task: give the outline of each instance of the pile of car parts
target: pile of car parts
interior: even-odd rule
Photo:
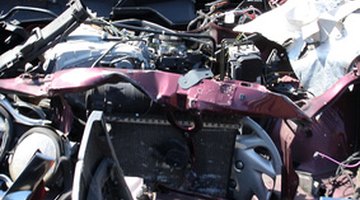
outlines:
[[[161,1],[115,1],[110,16],[100,17],[86,8],[87,2],[72,0],[65,11],[58,15],[44,8],[18,7],[0,16],[0,139],[0,196],[4,199],[262,199],[300,199],[306,195],[320,199],[358,197],[359,140],[358,131],[359,106],[353,103],[359,98],[359,58],[353,50],[344,62],[332,57],[321,62],[333,49],[346,43],[356,34],[352,27],[358,11],[356,1],[322,1],[302,3],[297,0],[281,1]],[[327,88],[318,92],[313,84],[317,78],[305,74],[319,67],[319,62],[327,68],[337,66]],[[22,10],[45,14],[55,19],[13,21],[13,13]],[[271,25],[282,26],[277,20],[287,19],[284,15],[293,16],[284,25],[287,32],[280,36],[263,27]],[[312,18],[302,19],[297,9],[304,10],[304,5],[313,8]],[[168,14],[175,9],[185,11],[182,16]],[[341,37],[334,37],[337,30],[343,31]],[[334,31],[325,35],[324,29]],[[316,51],[321,52],[318,57],[314,57]],[[277,19],[272,22],[263,19]]]

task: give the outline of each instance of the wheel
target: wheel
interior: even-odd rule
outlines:
[[[281,169],[282,163],[280,155],[275,145],[264,129],[252,119],[248,117],[243,117],[240,122],[239,134],[236,137],[235,147],[233,156],[232,177],[234,181],[232,194],[234,199],[244,200],[251,199],[254,197],[261,200],[270,199],[274,188],[277,175],[281,174]]]

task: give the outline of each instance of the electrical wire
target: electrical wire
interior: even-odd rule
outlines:
[[[118,42],[115,43],[102,54],[98,59],[94,61],[90,68],[94,68],[104,57],[118,45],[124,42],[122,41]]]
[[[119,37],[126,37],[126,35],[124,34],[116,27],[110,22],[109,22],[102,18],[97,17],[95,18],[91,18],[90,21],[95,23],[96,22],[102,22],[103,24],[103,26],[102,26],[104,30],[105,31],[114,36]]]
[[[109,53],[118,45],[122,43],[133,41],[141,41],[146,43],[146,41],[141,39],[131,39],[124,41],[120,41],[116,42],[105,51],[101,56],[96,59],[90,67],[91,68],[92,68],[96,67],[103,58],[105,58],[105,56]],[[122,59],[124,59],[123,57]]]
[[[342,162],[339,161],[333,158],[328,155],[317,151],[317,152],[314,153],[313,157],[317,157],[320,156],[320,157],[328,160],[342,167],[347,168],[355,168],[360,166],[360,162],[360,158],[358,158],[351,156],[346,160]],[[354,161],[356,160],[359,160],[359,161],[353,164],[348,164]]]
[[[252,6],[247,7],[245,8],[241,8],[245,1],[243,1],[237,5],[233,10],[230,10],[226,12],[223,12],[219,14],[214,14],[216,10],[215,6],[212,6],[212,9],[207,13],[205,13],[201,10],[197,12],[197,17],[188,23],[187,27],[187,31],[190,31],[192,26],[197,22],[201,20],[203,20],[200,25],[196,28],[196,30],[200,30],[207,26],[209,23],[213,23],[217,21],[221,18],[225,17],[228,13],[232,13],[236,16],[241,16],[238,22],[238,24],[242,24],[246,22],[248,20],[246,19],[251,20],[255,17],[251,17],[252,15],[250,14],[255,14],[255,16],[261,15],[263,13],[259,9]]]
[[[336,181],[337,178],[343,175],[344,176],[346,177],[351,185],[351,187],[355,190],[357,185],[354,182],[351,176],[352,175],[346,172],[349,171],[344,168],[356,168],[360,166],[360,159],[359,155],[360,153],[359,151],[354,153],[345,160],[341,162],[335,159],[330,156],[320,152],[316,152],[314,153],[314,157],[316,157],[320,156],[320,157],[328,160],[338,165],[338,167],[335,173],[334,181]],[[352,163],[355,162],[357,163]]]
[[[141,20],[133,20],[131,21],[120,21],[112,22],[112,24],[118,28],[122,28],[131,30],[158,34],[162,35],[175,36],[179,37],[186,38],[195,42],[204,43],[208,45],[209,45],[209,43],[203,40],[207,40],[211,42],[212,53],[213,55],[211,56],[214,56],[214,52],[216,48],[216,42],[214,38],[210,36],[206,35],[197,34],[189,33],[176,32],[157,25],[156,28],[152,27],[152,23],[145,21]],[[102,25],[106,25],[106,24],[102,22],[87,21],[84,23],[91,24]],[[140,25],[151,26],[148,28],[146,28],[133,25],[125,24],[128,23],[135,23],[135,21]],[[156,29],[160,29],[161,30],[156,30]]]

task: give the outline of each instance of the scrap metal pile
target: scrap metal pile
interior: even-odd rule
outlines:
[[[60,15],[43,8],[19,6],[0,14],[0,195],[2,199],[256,199],[359,198],[360,194],[360,136],[360,107],[357,103],[360,99],[360,44],[358,27],[360,2],[353,0],[237,0],[195,1],[191,0],[147,1],[121,0],[112,4],[108,16],[97,16],[96,8],[88,9],[86,1],[71,0]],[[24,11],[44,14],[46,18],[17,18],[15,13]]]

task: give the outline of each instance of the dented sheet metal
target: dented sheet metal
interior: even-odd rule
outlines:
[[[360,31],[358,27],[360,2],[358,1],[332,0],[331,1],[323,0],[314,1],[310,0],[290,0],[280,7],[262,15],[253,21],[246,24],[237,26],[234,30],[242,32],[257,32],[274,41],[280,44],[284,44],[287,50],[290,61],[293,68],[302,85],[316,96],[323,94],[328,88],[349,71],[348,67],[353,59],[360,54],[360,42],[358,38]]]
[[[316,97],[303,106],[302,109],[309,117],[314,118],[319,114],[326,108],[331,106],[332,102],[333,103],[340,98],[341,98],[344,93],[349,90],[351,91],[354,86],[355,85],[359,86],[360,80],[359,82],[359,77],[353,73],[349,73],[343,77],[338,81],[323,94],[317,97]]]
[[[31,96],[44,97],[53,96],[70,92],[80,92],[107,83],[116,83],[122,81],[128,81],[148,95],[152,99],[156,102],[166,104],[181,109],[194,109],[202,111],[231,112],[241,114],[245,114],[266,115],[276,117],[307,120],[309,118],[291,100],[282,95],[270,92],[264,87],[258,84],[238,81],[230,81],[204,80],[199,84],[194,86],[187,90],[182,89],[176,84],[181,75],[158,71],[130,70],[98,68],[77,68],[57,72],[43,77],[22,76],[11,79],[0,79],[0,89],[4,91],[26,94]],[[178,102],[182,97],[186,97],[186,102]],[[180,105],[186,105],[184,108]]]

